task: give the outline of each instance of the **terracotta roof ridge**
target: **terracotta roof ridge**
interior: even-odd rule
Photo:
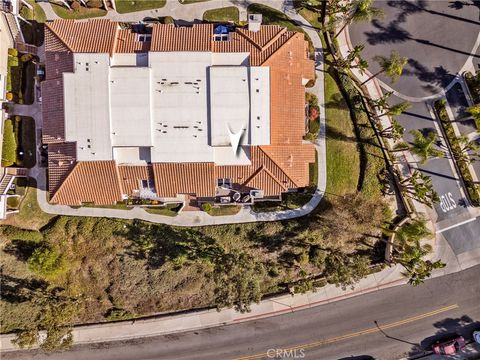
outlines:
[[[55,198],[60,191],[65,185],[76,169],[79,167],[80,161],[76,161],[75,165],[73,167],[65,178],[52,196],[50,200],[51,202],[55,202]]]
[[[263,64],[267,61],[274,55],[279,52],[282,48],[282,47],[286,45],[288,41],[290,39],[296,34],[300,34],[302,33],[293,32],[287,31],[289,32],[284,32],[284,34],[292,33],[292,35],[286,39],[287,41],[283,42],[277,49],[268,56],[266,57],[262,63]],[[279,38],[275,39],[278,40],[278,39]],[[305,42],[305,37],[304,40]]]
[[[52,29],[49,25],[49,22],[46,22],[45,25],[48,30],[70,51],[73,52],[73,50],[67,43],[67,42],[63,39],[56,33],[54,29]],[[74,21],[71,19],[58,19],[51,22],[52,23],[56,21],[63,21],[61,20],[70,21]]]
[[[264,151],[262,146],[259,146],[260,151],[274,163],[281,171],[289,181],[293,184],[297,185],[297,182],[293,180],[281,166],[265,151]]]
[[[280,31],[265,44],[261,49],[263,51],[267,49],[284,34],[287,30],[284,26]]]
[[[114,159],[115,171],[117,180],[120,192],[122,195],[125,194],[122,184],[122,182],[119,170],[119,166],[118,166],[116,161]]]
[[[274,181],[283,189],[286,190],[289,188],[279,180],[265,165],[266,164],[262,164],[250,177],[244,184],[247,185],[250,183],[258,176],[263,172],[267,173],[272,179]]]

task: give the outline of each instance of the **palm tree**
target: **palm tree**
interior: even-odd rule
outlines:
[[[407,110],[412,106],[408,101],[404,101],[393,105],[388,104],[388,100],[393,93],[393,91],[389,91],[384,94],[380,98],[376,99],[372,99],[370,100],[373,106],[377,109],[384,112],[380,116],[386,115],[393,116],[397,116],[401,114]]]
[[[428,176],[421,173],[417,170],[415,170],[410,177],[408,177],[400,181],[400,189],[404,192],[409,196],[422,203],[432,208],[434,202],[435,203],[440,200],[438,195],[436,191],[434,190],[431,178]]]
[[[365,21],[369,22],[376,18],[383,17],[383,10],[378,8],[372,7],[374,0],[357,0],[352,2],[349,8],[345,9],[345,15],[341,19],[343,25],[337,33],[336,32],[335,38],[350,24],[353,22]]]
[[[351,69],[357,67],[362,74],[368,67],[368,62],[361,57],[361,53],[364,49],[365,46],[362,44],[356,46],[350,51],[349,51],[347,55],[344,59],[340,59],[340,58],[336,60],[336,66],[342,68],[347,68]]]
[[[413,130],[410,132],[414,137],[414,143],[410,146],[410,150],[416,155],[420,157],[420,163],[423,164],[431,157],[444,157],[445,153],[433,147],[437,141],[437,134],[434,132],[429,132],[427,136],[418,130]]]
[[[463,162],[469,164],[480,159],[480,147],[475,141],[471,141],[467,136],[462,136],[458,138],[458,147],[452,147],[453,156],[457,162]]]
[[[386,138],[392,139],[395,141],[397,141],[401,139],[403,135],[405,130],[397,120],[393,119],[392,118],[391,125],[391,126],[380,131],[380,135]]]
[[[371,76],[360,85],[363,85],[375,77],[383,73],[384,73],[390,78],[393,83],[402,75],[404,67],[408,63],[408,58],[399,56],[401,55],[396,51],[392,51],[389,57],[377,56],[373,59],[380,64],[381,69],[376,73]]]

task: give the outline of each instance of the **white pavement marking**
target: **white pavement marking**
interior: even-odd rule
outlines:
[[[441,233],[445,231],[450,230],[452,229],[463,225],[474,221],[476,220],[476,218],[472,218],[461,222],[447,227],[443,229],[437,230],[436,233]]]

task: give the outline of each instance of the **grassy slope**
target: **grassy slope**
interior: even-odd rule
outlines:
[[[51,3],[51,6],[54,12],[60,17],[66,19],[82,19],[105,16],[107,13],[107,11],[102,9],[81,7],[78,11],[69,10],[63,6],[57,4]]]
[[[116,0],[116,6],[117,12],[122,13],[126,13],[152,9],[165,7],[166,0],[133,0],[135,1],[129,0]],[[134,2],[134,4],[131,3]]]
[[[325,90],[326,112],[327,142],[326,140],[327,154],[327,192],[336,195],[342,195],[356,191],[360,169],[360,160],[352,122],[347,105],[340,93],[336,83],[330,74],[325,73]]]
[[[33,10],[28,9],[26,11],[29,16],[30,17],[26,19],[28,20],[35,20],[39,23],[45,23],[46,21],[46,15],[44,11],[40,5],[34,0],[27,0],[28,3],[33,6]]]
[[[235,23],[239,23],[239,11],[237,7],[231,6],[233,7],[227,7],[209,10],[205,11],[203,15],[203,20],[210,22],[227,22],[231,21]]]

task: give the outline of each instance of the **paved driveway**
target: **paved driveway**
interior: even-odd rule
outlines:
[[[478,51],[471,53],[480,31],[479,8],[470,1],[427,1],[419,0],[413,1],[394,0],[390,1],[376,1],[375,6],[383,9],[385,13],[384,19],[368,23],[358,23],[351,26],[350,35],[353,44],[366,44],[365,57],[369,60],[371,73],[376,72],[379,68],[378,64],[372,59],[377,55],[388,56],[392,50],[397,50],[401,55],[409,58],[409,64],[406,66],[404,76],[392,87],[403,94],[414,97],[424,97],[437,93],[454,79],[456,73],[463,67],[469,56],[473,55],[474,63],[478,63],[479,55]],[[390,85],[389,80],[380,75],[380,79]]]

